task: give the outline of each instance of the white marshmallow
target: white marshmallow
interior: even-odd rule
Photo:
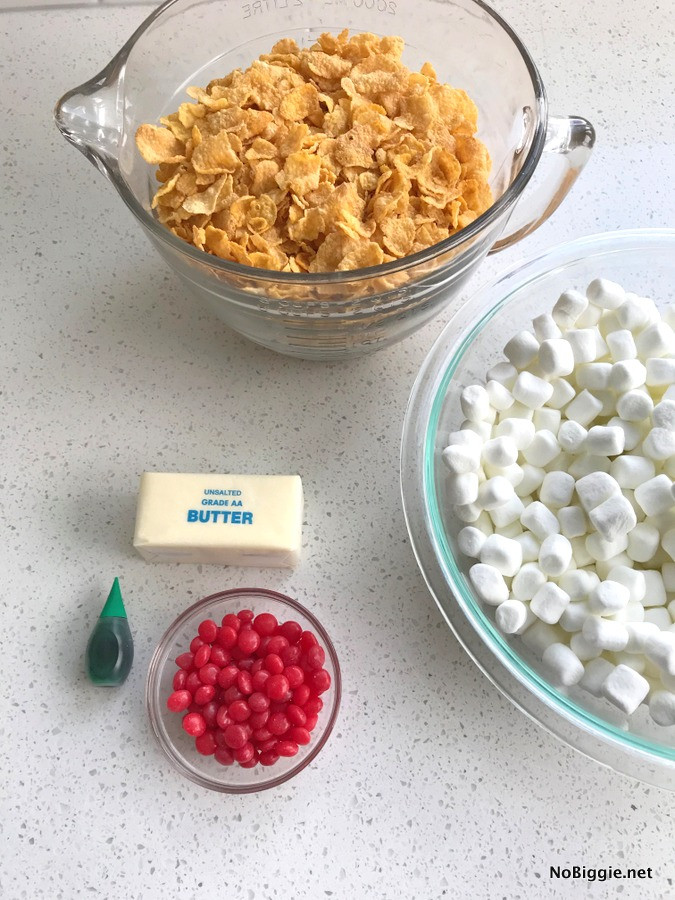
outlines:
[[[482,458],[484,462],[492,466],[502,468],[512,465],[518,460],[518,449],[515,443],[511,438],[504,436],[500,436],[489,440],[483,445],[482,452]]]
[[[525,562],[513,579],[511,586],[511,590],[515,598],[521,601],[530,601],[536,592],[546,581],[546,577],[541,570],[538,565],[532,562]]]
[[[609,581],[619,583],[627,588],[629,595],[629,602],[642,602],[646,592],[646,583],[643,572],[630,567],[626,565],[616,565],[611,568],[607,576]]]
[[[464,554],[473,558],[478,558],[482,547],[486,540],[487,536],[480,528],[472,526],[466,526],[459,531],[457,538],[458,549]]]
[[[583,536],[570,539],[570,543],[572,544],[574,558],[578,568],[584,567],[594,563],[594,558],[588,551],[586,544],[587,538]]]
[[[585,514],[579,506],[572,505],[564,507],[558,510],[556,515],[559,521],[562,534],[569,539],[582,536],[586,534],[588,530]]]
[[[500,604],[497,608],[495,614],[495,619],[498,626],[501,631],[506,634],[517,634],[523,627],[526,623],[528,618],[528,610],[525,604],[516,599],[509,599]]]
[[[643,606],[647,608],[651,607],[664,606],[667,602],[667,595],[661,572],[655,569],[646,569],[642,572],[645,582],[645,592],[642,600]]]
[[[640,421],[648,417],[651,413],[654,406],[653,401],[649,394],[642,390],[636,389],[624,392],[618,399],[616,405],[617,412],[621,418],[629,422],[635,422]]]
[[[555,643],[546,648],[542,656],[542,662],[550,671],[554,681],[565,686],[570,686],[579,682],[583,676],[584,670],[583,664],[571,649],[563,643]]]
[[[548,624],[554,624],[558,622],[565,608],[570,601],[569,595],[552,582],[546,582],[535,593],[530,603],[530,609],[537,617]]]
[[[601,582],[592,589],[588,600],[589,606],[592,612],[602,616],[609,616],[625,608],[629,602],[630,596],[629,589],[623,584],[609,580],[606,580]]]
[[[574,458],[567,467],[569,473],[576,479],[580,479],[585,476],[600,473],[609,473],[611,463],[609,457],[583,453]]]
[[[517,401],[515,401],[507,411],[500,413],[500,418],[507,418],[531,420],[533,415],[533,410]]]
[[[588,299],[593,305],[609,310],[614,310],[621,306],[626,300],[626,294],[624,289],[618,284],[608,279],[602,278],[598,278],[591,281],[586,290],[586,295]]]
[[[616,426],[621,428],[624,432],[624,452],[632,451],[640,442],[642,438],[642,434],[640,428],[635,424],[618,417],[613,417],[606,423],[610,426]]]
[[[489,514],[496,528],[501,529],[519,520],[524,509],[524,505],[521,499],[514,494],[509,500],[495,508],[489,510]]]
[[[578,451],[584,443],[588,432],[582,425],[575,421],[569,420],[561,422],[558,432],[558,441],[563,450],[567,452],[574,453]]]
[[[492,429],[489,421],[480,421],[476,422],[472,421],[467,421],[460,426],[462,430],[474,432],[480,439],[481,444],[490,438]]]
[[[675,359],[671,358],[648,358],[646,361],[646,385],[652,387],[662,387],[675,383]]]
[[[505,362],[500,362],[489,369],[486,374],[487,381],[497,381],[504,385],[506,388],[510,389],[515,381],[518,373],[516,368],[511,363]]]
[[[618,393],[624,393],[635,389],[646,383],[646,367],[637,359],[627,359],[614,363],[610,373],[609,384],[611,389]]]
[[[558,580],[558,584],[565,592],[569,594],[572,601],[579,601],[588,597],[590,593],[600,581],[594,570],[583,569],[571,569],[563,573]]]
[[[566,338],[571,348],[574,360],[577,365],[594,361],[598,355],[597,329],[593,328],[586,328],[582,329],[575,329],[569,330],[566,334]]]
[[[661,428],[657,427],[652,429],[643,441],[642,447],[644,455],[654,460],[661,461],[665,460],[675,455],[675,431],[668,428]]]
[[[522,550],[523,558],[524,563],[532,562],[538,559],[540,542],[528,531],[514,538],[520,545]]]
[[[606,340],[611,356],[613,362],[636,358],[637,356],[637,350],[632,333],[627,329],[621,329],[610,333],[606,335]]]
[[[603,472],[596,472],[584,476],[577,481],[575,486],[578,497],[583,508],[587,513],[610,498],[621,493],[620,487],[614,478]]]
[[[541,541],[553,534],[559,534],[560,530],[560,526],[555,514],[542,503],[538,501],[534,501],[526,507],[520,517],[520,521],[523,527],[529,530]]]
[[[464,417],[472,422],[481,422],[489,419],[494,412],[491,407],[489,397],[485,388],[477,384],[473,384],[464,388],[460,396],[460,404]]]
[[[656,691],[651,694],[649,701],[649,711],[650,715],[655,722],[662,726],[670,726],[675,724],[675,693],[668,691]]]
[[[575,389],[569,382],[562,378],[553,378],[550,383],[554,391],[548,401],[548,406],[557,409],[561,409],[569,403],[574,397],[576,393]]]
[[[603,657],[599,657],[589,661],[585,667],[584,674],[579,682],[581,687],[592,695],[596,697],[602,696],[602,687],[605,681],[614,668],[613,664]]]
[[[514,442],[518,450],[522,450],[527,447],[534,437],[536,429],[534,423],[526,419],[509,417],[500,421],[495,429],[495,437],[508,437]]]
[[[522,564],[522,549],[516,541],[499,534],[492,534],[485,539],[480,551],[480,561],[497,569],[501,574],[511,577],[518,572]]]
[[[557,577],[563,574],[568,567],[572,558],[572,547],[568,539],[560,534],[551,534],[543,540],[540,548],[539,559],[539,565],[543,573],[548,576]]]
[[[451,444],[444,449],[441,455],[442,461],[450,471],[457,475],[464,474],[470,472],[476,472],[480,467],[481,451],[480,446],[473,446],[469,444]]]
[[[542,340],[539,350],[538,360],[541,372],[548,377],[563,376],[571,374],[575,367],[575,360],[572,347],[568,341],[560,338]]]
[[[530,495],[540,487],[546,474],[545,470],[541,467],[533,466],[526,462],[522,467],[523,479],[515,486],[517,495],[522,498]]]
[[[543,653],[547,647],[554,643],[562,641],[563,636],[563,632],[557,628],[538,620],[524,631],[522,638],[523,644],[536,656],[541,659]]]
[[[592,395],[602,404],[599,416],[601,418],[606,418],[614,415],[616,411],[616,398],[614,393],[610,390],[595,390]]]
[[[521,331],[508,341],[504,348],[504,353],[510,363],[518,369],[523,369],[529,365],[538,355],[539,347],[539,343],[533,334],[527,331]]]
[[[540,501],[549,507],[561,508],[569,505],[573,495],[575,487],[575,482],[573,477],[564,471],[549,472],[545,475],[540,488],[539,497]]]
[[[656,516],[670,509],[675,501],[671,492],[671,480],[664,474],[660,474],[638,486],[635,490],[635,499],[647,516]]]
[[[585,620],[591,612],[587,602],[582,600],[577,602],[570,602],[563,612],[559,621],[560,626],[568,633],[576,633],[581,631]]]
[[[592,391],[597,390],[604,390],[608,388],[610,375],[612,367],[610,363],[600,362],[591,362],[591,363],[580,365],[576,372],[576,383],[581,388],[586,388]]]
[[[478,596],[488,605],[497,606],[509,598],[509,590],[501,573],[495,567],[481,563],[477,563],[470,568],[469,573],[470,580]]]
[[[619,494],[611,497],[590,511],[589,516],[592,525],[605,541],[611,542],[622,536],[627,535],[637,524],[636,514],[631,504],[623,495]]]
[[[551,315],[558,326],[564,331],[572,327],[588,305],[588,299],[578,291],[570,289],[563,292],[559,297],[553,307]]]
[[[590,428],[587,437],[585,444],[585,450],[589,453],[608,456],[615,456],[623,452],[625,440],[624,433],[622,429],[616,426],[606,426],[598,425]]]
[[[540,467],[546,466],[550,462],[562,451],[556,437],[553,433],[547,430],[541,430],[536,433],[531,443],[522,452],[525,459],[529,464]]]
[[[616,311],[616,317],[621,327],[634,333],[638,332],[660,315],[651,299],[640,297],[634,294],[626,294],[626,300]]]
[[[651,559],[657,551],[660,540],[660,535],[658,529],[648,523],[642,522],[636,525],[628,536],[628,543],[627,552],[629,557],[635,562],[644,563]]]
[[[664,399],[654,407],[652,414],[652,423],[654,427],[671,429],[675,429],[675,401]]]
[[[553,434],[557,434],[561,423],[562,416],[560,411],[556,409],[551,409],[547,407],[543,407],[534,411],[532,420],[536,430],[550,430]]]
[[[649,683],[644,677],[628,666],[622,664],[615,667],[605,680],[602,686],[602,695],[626,714],[632,714],[647,696],[650,688]]]
[[[463,445],[467,445],[477,449],[479,454],[483,441],[479,434],[467,428],[450,433],[447,442],[448,446]],[[470,423],[466,422],[466,423],[467,427]]]
[[[455,512],[460,521],[471,524],[478,520],[482,512],[481,507],[475,503],[470,503],[466,504],[457,504],[455,507]]]
[[[636,348],[641,359],[667,356],[675,353],[675,334],[670,326],[665,321],[658,321],[649,325],[635,337]]]
[[[663,671],[675,678],[675,633],[667,631],[662,631],[648,637],[645,643],[644,654]]]
[[[628,641],[625,650],[630,653],[644,653],[647,641],[653,636],[660,633],[659,628],[654,623],[642,621],[643,622],[630,622],[626,623],[626,627],[628,634]]]
[[[514,490],[513,486],[507,479],[502,476],[495,476],[488,479],[480,485],[477,491],[478,504],[484,509],[490,511],[510,500],[514,495]]]
[[[460,505],[473,504],[478,497],[479,489],[479,483],[478,476],[473,472],[466,473],[449,477],[447,488],[448,497],[453,504]]]
[[[666,631],[672,624],[672,620],[670,615],[665,607],[653,607],[645,610],[645,617],[644,621],[654,624],[660,631]]]
[[[642,456],[623,454],[611,462],[610,475],[615,479],[622,489],[633,490],[645,481],[654,477],[655,473],[654,462]]]
[[[626,535],[619,536],[612,541],[605,540],[600,534],[592,533],[586,538],[585,542],[586,548],[592,559],[597,562],[611,559],[622,553],[627,548],[628,542]]]
[[[585,620],[582,630],[583,636],[591,645],[603,650],[618,651],[625,649],[628,641],[628,632],[626,626],[622,623],[618,622],[595,615],[591,615]]]
[[[602,651],[587,641],[580,631],[573,634],[569,641],[570,648],[577,656],[581,661],[586,662],[598,657]]]
[[[548,340],[557,339],[561,337],[562,333],[559,327],[551,314],[545,313],[533,318],[532,323],[535,335],[540,342]]]
[[[522,468],[517,463],[500,468],[493,469],[489,467],[486,468],[486,474],[490,477],[500,475],[508,480],[514,487],[514,488],[522,482],[524,476]]]
[[[491,406],[500,412],[505,410],[512,406],[514,399],[509,389],[498,381],[494,380],[489,380],[486,385],[486,390]]]
[[[569,419],[575,421],[584,426],[590,424],[599,414],[603,407],[603,403],[596,397],[584,388],[565,408],[565,416]]]
[[[631,624],[644,623],[645,609],[640,602],[629,601],[625,608],[612,615],[614,619],[627,625]]]
[[[663,581],[667,592],[671,593],[675,593],[675,563],[669,563],[671,562],[663,564],[661,572]]]
[[[522,371],[518,376],[512,390],[513,397],[520,403],[531,409],[536,409],[544,405],[553,393],[553,389],[549,383],[543,379],[527,371]]]
[[[503,537],[512,538],[524,533],[524,531],[518,520],[510,523],[510,524],[500,527],[499,532]]]

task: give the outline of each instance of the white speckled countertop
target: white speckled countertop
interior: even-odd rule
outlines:
[[[95,898],[227,898],[231,900],[404,900],[577,897],[665,898],[675,896],[672,849],[675,797],[609,772],[560,744],[521,715],[480,674],[446,628],[416,568],[401,515],[398,484],[399,440],[404,407],[416,373],[444,321],[443,316],[401,345],[351,364],[323,366],[287,359],[245,343],[187,297],[153,252],[112,188],[59,136],[50,116],[56,98],[100,69],[146,13],[145,7],[93,4],[83,8],[0,12],[3,82],[1,269],[3,368],[1,384],[2,662],[0,737],[0,894],[4,900]],[[344,700],[336,731],[313,766],[279,790],[237,798],[212,794],[178,778],[151,740],[143,704],[143,683],[152,648],[176,613],[207,592],[252,582],[291,593],[316,611],[336,641],[344,672]],[[671,3],[637,7],[629,0],[554,2],[503,0],[496,5],[526,41],[545,78],[554,112],[586,114],[599,132],[594,158],[563,208],[534,237],[483,265],[478,282],[539,249],[586,232],[631,226],[673,225],[675,213],[674,120],[675,44]],[[305,558],[292,574],[145,564],[131,549],[138,474],[145,469],[301,472],[306,490]],[[135,668],[123,689],[107,691],[90,686],[83,675],[83,648],[114,575],[120,575],[136,643]],[[654,880],[604,884],[550,880],[550,864],[653,866]]]

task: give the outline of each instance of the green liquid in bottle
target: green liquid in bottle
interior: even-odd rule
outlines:
[[[118,579],[115,578],[110,594],[88,642],[85,659],[87,672],[93,684],[105,686],[117,686],[122,684],[128,676],[133,660],[133,641],[121,595]]]

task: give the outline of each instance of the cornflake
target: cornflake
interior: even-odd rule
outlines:
[[[476,138],[477,108],[465,92],[439,82],[429,62],[415,73],[402,64],[403,39],[363,33],[351,36],[345,31],[337,35],[323,33],[312,47],[300,49],[292,39],[282,39],[244,71],[238,69],[202,88],[192,87],[186,91],[195,102],[183,102],[175,113],[161,119],[161,127],[143,123],[135,134],[138,150],[147,162],[158,165],[157,176],[160,185],[152,202],[158,219],[178,237],[209,254],[250,266],[295,273],[344,271],[379,265],[432,246],[467,226],[493,203],[488,181],[490,158],[486,147]]]

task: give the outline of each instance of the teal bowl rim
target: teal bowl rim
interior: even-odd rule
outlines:
[[[507,642],[479,605],[456,561],[443,525],[436,485],[435,470],[437,462],[436,443],[438,424],[450,382],[469,347],[480,332],[510,301],[514,295],[529,285],[549,276],[561,265],[538,272],[518,283],[471,326],[452,349],[450,358],[436,387],[423,440],[423,490],[429,515],[433,548],[447,583],[452,586],[454,597],[491,651],[497,654],[519,681],[536,692],[548,705],[574,722],[611,741],[669,762],[675,762],[675,747],[669,748],[615,726],[580,706],[558,690],[525,662]],[[666,239],[675,240],[675,229],[644,229],[591,235],[554,247],[523,263],[518,263],[475,293],[505,281],[521,270],[534,266],[554,252],[608,242],[606,253],[620,253],[626,248],[609,246],[609,240],[627,244],[632,240]]]

